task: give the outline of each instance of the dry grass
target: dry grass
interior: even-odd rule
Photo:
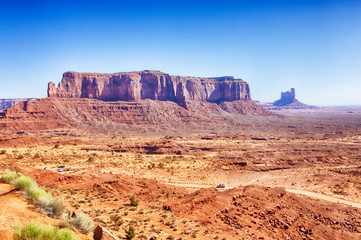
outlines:
[[[67,228],[63,229],[59,229],[59,227],[40,224],[35,221],[31,221],[33,222],[30,222],[25,225],[21,225],[19,224],[14,226],[14,238],[17,240],[80,240],[80,238],[74,234],[71,230]]]

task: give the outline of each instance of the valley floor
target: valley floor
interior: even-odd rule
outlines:
[[[98,129],[92,134],[85,130],[64,129],[34,133],[28,132],[17,134],[6,133],[0,136],[0,168],[20,171],[30,176],[45,188],[61,198],[75,211],[80,210],[92,217],[96,223],[106,227],[116,236],[124,237],[124,230],[130,226],[135,227],[137,237],[147,239],[154,235],[159,239],[335,239],[356,239],[361,237],[361,115],[353,113],[313,113],[279,115],[268,117],[258,117],[246,116],[232,119],[225,125],[193,124],[191,129],[180,123],[178,126],[160,125],[152,129],[136,126],[102,134]],[[9,201],[5,198],[15,195],[17,200],[12,201],[20,210],[29,208],[18,193],[12,192],[0,196],[0,205]],[[0,220],[0,233],[11,228],[10,216],[2,212]],[[134,195],[140,202],[138,207],[129,206],[129,197]],[[109,218],[116,215],[123,219],[123,224],[118,226]],[[12,215],[24,222],[32,217],[21,218],[21,214],[14,210]],[[9,190],[7,186],[0,185],[0,194]],[[224,183],[226,188],[215,188],[219,183]],[[63,172],[57,172],[59,165],[64,165]]]

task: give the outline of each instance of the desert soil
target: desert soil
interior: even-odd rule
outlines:
[[[244,116],[233,119],[224,125],[210,124],[188,126],[181,124],[176,126],[158,125],[155,132],[144,126],[134,126],[101,134],[98,127],[91,135],[90,130],[60,129],[55,131],[29,132],[0,135],[0,150],[6,150],[0,157],[0,168],[20,171],[36,180],[41,186],[64,200],[73,211],[82,211],[92,217],[96,223],[106,227],[117,237],[125,237],[124,229],[135,226],[137,239],[148,239],[153,236],[159,239],[361,239],[361,115],[358,111],[324,112],[308,112],[289,112],[267,117]],[[5,194],[0,196],[0,234],[7,237],[11,236],[11,226],[18,220],[25,222],[33,218],[45,223],[57,224],[57,220],[50,219],[38,212],[16,191],[6,192],[12,189],[7,185],[0,184],[0,191]],[[130,206],[129,196],[134,196],[141,201],[137,207]],[[109,217],[119,215],[124,222],[117,226]],[[64,172],[56,172],[58,165],[65,165]],[[218,183],[225,183],[225,189],[215,188]]]

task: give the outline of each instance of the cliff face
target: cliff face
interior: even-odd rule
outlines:
[[[119,100],[126,101],[135,101],[143,99],[147,99],[165,101],[172,101],[177,103],[182,106],[187,100],[194,100],[221,103],[225,101],[246,100],[250,100],[250,92],[248,84],[243,80],[230,77],[209,78],[193,77],[172,76],[168,74],[157,71],[143,71],[139,72],[133,72],[109,74],[85,73],[67,72],[63,74],[63,77],[57,88],[53,82],[48,83],[48,97],[76,98],[89,98],[107,101],[115,101]]]
[[[29,100],[34,102],[35,98],[28,98],[30,99],[22,98],[14,98],[12,99],[0,99],[0,111],[4,110],[21,102]]]
[[[32,131],[59,129],[79,129],[86,131],[114,134],[115,128],[122,132],[125,127],[131,130],[133,126],[140,126],[140,132],[148,127],[157,131],[164,128],[169,129],[180,124],[209,124],[213,128],[215,124],[224,125],[234,121],[227,119],[240,115],[250,115],[269,116],[273,114],[258,105],[250,99],[250,93],[248,84],[242,80],[231,77],[208,78],[173,76],[158,71],[142,71],[125,73],[107,74],[65,72],[57,88],[53,82],[48,84],[48,98],[22,102],[5,110],[0,113],[0,130],[5,131],[21,130]],[[164,125],[158,128],[159,123]]]

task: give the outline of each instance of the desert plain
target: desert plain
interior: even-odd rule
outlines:
[[[359,239],[361,235],[361,110],[357,108],[320,108],[309,110],[292,110],[276,111],[268,116],[228,116],[221,122],[160,123],[151,125],[115,125],[112,131],[102,131],[100,125],[37,131],[3,131],[0,137],[0,161],[1,171],[8,169],[21,172],[31,177],[42,187],[64,201],[72,211],[81,211],[91,217],[95,223],[106,228],[116,237],[123,238],[128,227],[133,225],[136,235],[135,239]],[[12,226],[16,221],[25,222],[35,218],[44,223],[57,224],[57,220],[41,214],[16,191],[12,191],[8,184],[0,183],[0,237],[11,239]],[[139,206],[130,206],[129,199],[133,195],[139,202]],[[84,239],[92,239],[94,235],[77,233]],[[56,172],[60,165],[65,166],[62,172]],[[225,188],[216,188],[224,182]]]

